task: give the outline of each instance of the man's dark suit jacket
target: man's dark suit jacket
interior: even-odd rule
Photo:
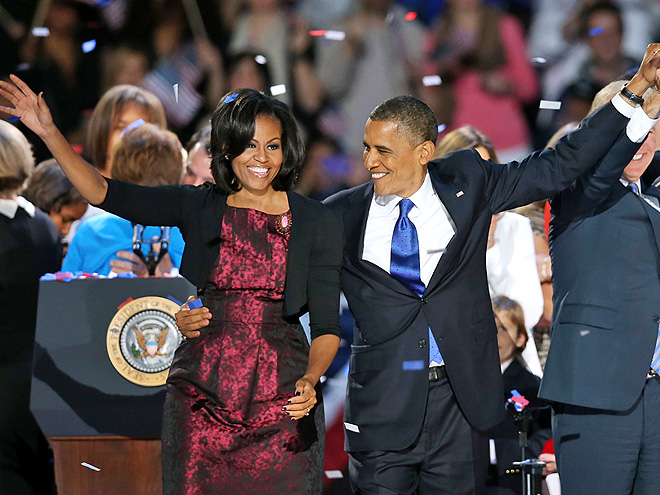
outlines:
[[[623,186],[618,179],[629,160],[622,157],[601,165],[595,174],[582,177],[551,201],[553,215],[549,239],[553,270],[554,306],[551,343],[539,396],[554,401],[586,407],[618,411],[630,409],[641,394],[654,350],[660,318],[660,213],[642,198]],[[643,189],[644,193],[660,199],[660,191],[653,187]]]
[[[200,289],[205,288],[212,269],[217,261],[221,242],[222,222],[228,196],[218,193],[212,184],[208,182],[198,187],[177,185],[153,187],[146,187],[107,178],[108,190],[105,200],[99,207],[136,223],[147,225],[166,225],[179,227],[186,243],[179,273]],[[289,191],[287,195],[292,216],[292,221],[287,258],[284,310],[285,316],[297,316],[309,310],[312,338],[324,333],[340,334],[338,312],[339,265],[341,261],[342,243],[341,226],[327,208],[318,202]]]
[[[383,270],[362,259],[365,226],[373,192],[372,182],[331,196],[326,202],[343,221],[345,246],[342,274],[342,287],[356,321],[345,408],[346,450],[352,451],[405,449],[413,443],[422,426],[428,390],[428,328],[432,330],[446,364],[449,379],[460,409],[474,428],[485,431],[500,421],[504,411],[501,403],[502,385],[495,326],[487,283],[485,264],[487,236],[492,214],[552,196],[567,187],[580,175],[595,166],[617,140],[627,139],[624,129],[628,121],[609,103],[583,121],[580,128],[559,142],[555,149],[532,154],[521,163],[497,164],[481,159],[476,151],[460,151],[431,162],[428,167],[433,186],[451,218],[455,234],[441,258],[422,299],[407,289]]]

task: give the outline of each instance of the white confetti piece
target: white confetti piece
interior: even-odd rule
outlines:
[[[534,63],[540,64],[544,64],[548,62],[547,61],[545,58],[541,57],[535,57],[530,60]]]
[[[325,474],[328,479],[341,479],[344,477],[342,472],[339,470],[329,470],[325,471]]]
[[[180,102],[179,101],[179,85],[178,83],[173,85],[174,94],[176,103]]]
[[[541,100],[539,105],[539,109],[558,110],[561,108],[561,101]]]
[[[256,63],[261,64],[259,65],[264,65],[267,63],[267,59],[265,56],[258,54],[260,55],[256,55],[254,59]]]
[[[438,75],[427,75],[429,76],[424,76],[422,80],[424,86],[428,87],[431,86],[438,86],[442,84],[442,80],[440,76]]]
[[[340,41],[344,40],[346,36],[346,32],[340,31],[327,30],[325,33],[324,37],[329,40],[333,40]]]
[[[285,84],[278,84],[280,85],[271,86],[270,90],[272,96],[276,96],[281,95],[286,93],[286,88]]]
[[[360,432],[358,425],[353,424],[346,422],[344,422],[344,427],[345,425],[346,430],[358,433]]]
[[[49,28],[45,27],[33,27],[32,30],[32,35],[36,37],[48,37],[50,34]]]
[[[441,124],[439,125],[438,126],[438,133],[442,133],[446,128],[446,126],[445,124]]]
[[[81,462],[81,466],[86,467],[92,470],[97,471],[97,472],[101,470],[101,469],[90,464],[86,462]]]

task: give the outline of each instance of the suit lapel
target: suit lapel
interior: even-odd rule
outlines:
[[[660,191],[655,187],[644,188],[643,193],[644,197],[639,198],[647,214],[654,233],[654,235],[656,242],[656,249],[659,255],[659,265],[660,263],[660,212],[657,206],[660,202]]]
[[[362,260],[362,255],[364,248],[364,240],[367,220],[373,195],[373,183],[369,182],[356,190],[350,197],[351,206],[343,214],[343,220],[345,232],[346,255],[351,266],[366,274],[373,280],[397,292],[408,295],[414,294],[402,284],[390,276],[388,272],[370,262]]]
[[[433,186],[448,215],[454,231],[454,236],[448,244],[433,273],[427,289],[427,293],[442,283],[443,279],[458,265],[459,255],[465,242],[465,237],[469,235],[471,230],[471,209],[469,205],[471,195],[466,183],[458,183],[446,182],[436,173],[436,169],[429,167]]]

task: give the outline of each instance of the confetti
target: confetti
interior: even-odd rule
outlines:
[[[98,0],[95,2],[95,6],[99,7],[106,6],[110,5],[111,1],[112,0]]]
[[[87,41],[82,44],[82,49],[83,53],[88,53],[92,51],[96,48],[96,41],[97,40],[93,39]]]
[[[50,34],[49,28],[45,27],[33,27],[32,30],[32,35],[36,37],[48,37]]]
[[[439,125],[438,126],[438,133],[442,133],[446,128],[447,126],[445,124],[441,124]]]
[[[438,86],[442,84],[442,80],[440,76],[438,75],[427,75],[429,76],[424,76],[422,79],[423,85],[427,87],[432,86]]]
[[[329,471],[325,471],[325,474],[328,479],[341,479],[344,477],[342,472],[339,470],[327,470]]]
[[[414,361],[404,361],[402,366],[403,370],[420,370],[424,368],[425,366],[424,361],[420,360],[416,360]]]
[[[281,95],[286,93],[286,88],[285,84],[278,84],[280,85],[271,86],[270,90],[272,96],[276,96]]]
[[[199,308],[203,306],[202,301],[199,299],[195,299],[189,302],[188,301],[188,305],[189,309],[194,309]]]
[[[179,101],[179,85],[178,83],[173,85],[174,94],[176,103],[180,102]]]
[[[561,102],[559,101],[544,100],[540,100],[539,109],[558,110],[561,108]]]
[[[548,62],[547,61],[545,58],[541,57],[535,57],[530,60],[534,63],[540,64],[544,64]]]
[[[387,24],[391,24],[391,23],[394,19],[394,13],[390,11],[387,15],[385,20]]]
[[[7,119],[10,122],[16,122],[20,120],[20,117],[16,116],[12,116]]]
[[[309,35],[314,37],[318,37],[323,36],[326,34],[326,30],[311,30],[313,31],[309,31]]]
[[[358,425],[352,424],[353,423],[344,422],[344,427],[345,425],[346,430],[356,432],[354,433],[359,433],[360,431]]]
[[[264,65],[267,63],[267,59],[265,56],[261,55],[256,55],[254,59],[257,64]]]
[[[345,39],[346,37],[346,33],[342,31],[337,31],[329,30],[325,32],[325,38],[329,40],[341,41]]]
[[[81,462],[81,466],[86,467],[92,470],[97,471],[97,472],[101,470],[101,469],[90,464],[86,462]]]
[[[603,33],[605,29],[605,28],[601,26],[602,27],[596,27],[589,30],[589,36],[595,36]]]
[[[227,95],[224,100],[224,103],[227,104],[232,102],[238,97],[238,93],[232,93],[231,95]]]
[[[417,18],[417,14],[418,13],[410,11],[412,12],[408,12],[405,16],[405,19],[408,21],[412,21],[416,19]]]

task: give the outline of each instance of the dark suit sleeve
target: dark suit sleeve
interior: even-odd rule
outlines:
[[[482,160],[480,162],[486,175],[486,194],[491,211],[496,212],[507,210],[539,200],[551,197],[568,187],[581,175],[595,168],[607,154],[619,138],[624,134],[629,119],[618,112],[612,104],[608,103],[582,121],[580,127],[560,140],[554,148],[533,153],[521,162],[511,162],[501,165]],[[641,143],[624,150],[617,150],[617,156],[626,164],[631,158]]]
[[[319,213],[314,226],[315,233],[310,254],[307,293],[311,335],[312,339],[325,334],[333,334],[340,337],[339,312],[340,272],[343,250],[343,235],[339,220],[327,207],[319,205]]]
[[[623,170],[629,162],[629,157],[639,149],[641,143],[632,143],[624,131],[615,144],[596,168],[588,173],[581,176],[568,188],[561,192],[551,199],[552,212],[555,216],[555,222],[572,221],[585,217],[594,211],[605,201],[612,189],[618,184]]]
[[[97,206],[104,210],[141,225],[156,225],[181,226],[183,217],[183,210],[188,190],[187,186],[172,185],[152,187],[138,185],[112,179],[107,179],[108,189],[105,200]]]

